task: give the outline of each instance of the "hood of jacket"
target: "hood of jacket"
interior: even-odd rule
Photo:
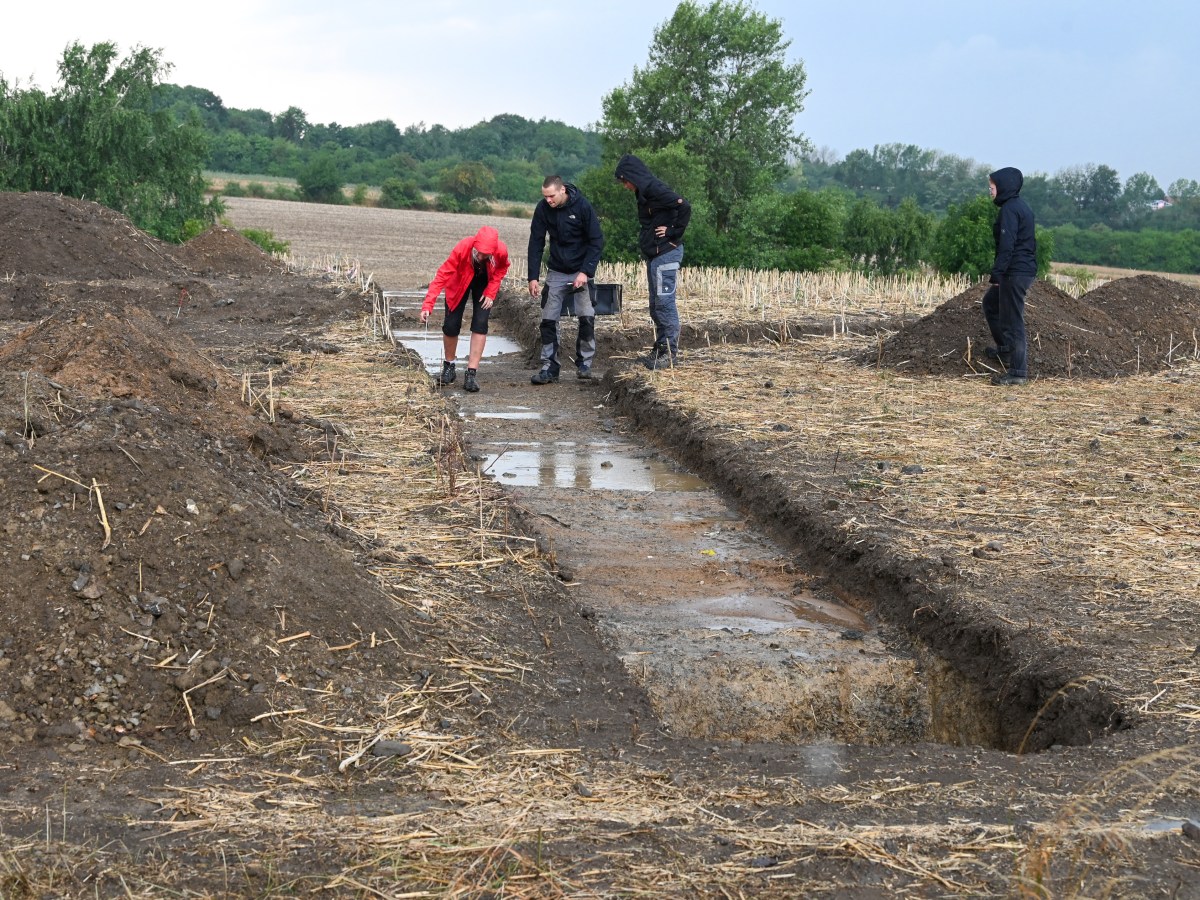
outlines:
[[[499,240],[498,232],[494,227],[488,226],[482,226],[475,236],[474,241],[472,246],[479,254],[487,256],[494,255],[497,251]]]
[[[993,202],[996,206],[1001,206],[1008,201],[1018,196],[1023,185],[1023,174],[1019,169],[1012,167],[1004,167],[990,174],[989,178],[998,188]]]
[[[634,185],[639,191],[643,191],[654,177],[644,162],[634,154],[625,154],[619,160],[615,170],[615,177],[619,180],[626,181]]]

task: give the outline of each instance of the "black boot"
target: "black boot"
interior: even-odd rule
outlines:
[[[456,379],[455,363],[450,361],[444,361],[442,371],[438,379],[438,383],[442,385],[448,385],[453,383]]]

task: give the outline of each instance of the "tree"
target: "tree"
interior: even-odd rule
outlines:
[[[61,85],[50,95],[34,88],[21,90],[0,79],[0,188],[21,191],[52,191],[97,202],[128,215],[137,226],[163,239],[178,241],[197,230],[195,225],[211,223],[222,210],[217,201],[206,201],[202,167],[208,155],[205,131],[194,109],[184,123],[177,123],[167,110],[154,108],[154,90],[170,67],[161,60],[161,51],[138,48],[118,63],[116,45],[102,42],[87,49],[75,42],[67,47],[58,68]]]
[[[327,152],[321,152],[311,158],[301,171],[297,179],[301,193],[309,201],[321,203],[339,203],[344,199],[342,193],[343,184],[331,154]]]
[[[456,209],[465,209],[474,199],[492,199],[495,180],[493,173],[480,162],[464,162],[443,173],[439,186],[442,193],[453,201]]]
[[[871,270],[890,275],[902,269],[914,268],[925,258],[929,242],[934,229],[932,216],[921,211],[912,197],[904,199],[895,210],[882,208],[869,198],[858,199],[851,208],[844,229],[843,246],[850,260],[865,270]]]
[[[1183,200],[1200,199],[1200,183],[1193,179],[1177,179],[1168,186],[1167,195],[1173,201],[1181,199]]]
[[[1164,198],[1164,193],[1155,178],[1148,173],[1140,172],[1127,179],[1119,200],[1121,224],[1126,225],[1140,225],[1148,216],[1154,203]]]
[[[789,198],[787,213],[781,225],[780,235],[788,249],[783,256],[789,270],[816,271],[833,265],[837,260],[843,241],[843,232],[846,216],[843,196],[831,188],[819,192],[799,191]]]
[[[791,43],[783,38],[781,22],[767,18],[740,0],[715,0],[706,6],[683,0],[669,20],[655,31],[646,68],[635,69],[631,82],[615,89],[603,99],[603,118],[600,127],[608,158],[613,160],[622,153],[656,150],[677,144],[702,161],[706,172],[705,191],[718,233],[728,228],[732,209],[751,195],[767,190],[787,173],[787,161],[805,147],[805,140],[794,132],[794,120],[804,106],[806,73],[802,62],[787,64],[785,54]]]
[[[999,211],[989,196],[980,196],[963,204],[950,206],[934,237],[931,256],[933,264],[942,274],[964,274],[976,279],[990,272],[994,261],[996,248],[993,226]]]
[[[274,118],[272,122],[271,135],[293,143],[300,143],[311,127],[304,112],[297,107],[292,106]]]

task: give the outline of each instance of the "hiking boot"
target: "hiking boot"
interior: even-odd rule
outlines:
[[[1006,373],[994,375],[991,379],[991,384],[999,386],[1019,386],[1027,384],[1027,377]]]
[[[669,351],[664,351],[657,353],[652,353],[645,363],[646,367],[651,370],[659,370],[673,368],[678,364],[676,356],[671,355]]]
[[[444,361],[442,371],[438,378],[438,383],[442,385],[448,385],[453,383],[456,379],[455,362]]]
[[[665,355],[669,355],[669,345],[665,344],[655,343],[647,354],[636,358],[638,362],[648,368],[654,368],[654,364],[659,357]]]
[[[538,385],[543,385],[558,382],[559,378],[558,374],[552,373],[549,367],[545,367],[531,377],[531,384]]]
[[[463,387],[464,391],[473,393],[480,391],[476,378],[476,371],[472,369],[468,368],[465,375]]]
[[[593,376],[590,366],[586,365],[581,365],[577,371],[577,378],[583,380],[591,380]]]

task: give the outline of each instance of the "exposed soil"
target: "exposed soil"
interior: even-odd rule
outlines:
[[[677,738],[659,727],[664,703],[634,677],[587,598],[589,509],[566,489],[539,499],[510,492],[511,520],[485,537],[500,564],[463,574],[419,548],[390,545],[302,481],[303,470],[324,460],[333,479],[357,465],[339,443],[355,426],[280,406],[274,419],[242,402],[241,374],[284,365],[298,378],[297,352],[309,354],[319,384],[321,356],[354,353],[397,382],[396,418],[483,402],[434,388],[407,353],[353,348],[330,338],[332,323],[365,317],[370,302],[336,280],[289,275],[236,233],[217,228],[182,248],[165,248],[107,209],[51,195],[0,195],[0,318],[10,339],[0,346],[0,557],[7,572],[0,589],[0,798],[20,847],[0,859],[4,894],[87,896],[182,889],[201,896],[321,889],[363,895],[408,889],[477,897],[493,887],[534,896],[641,893],[723,895],[1011,893],[1033,837],[1026,820],[1051,829],[1093,774],[1180,739],[1170,724],[1140,723],[1101,689],[1043,717],[1034,757],[952,744],[805,744],[733,739],[718,730]],[[819,499],[795,505],[796,489],[754,482],[753,443],[695,431],[622,374],[649,332],[600,333],[602,383],[549,385],[535,402],[552,414],[538,437],[644,433],[723,485],[729,499],[774,528],[784,550],[772,576],[796,581],[795,534],[810,539],[812,563],[852,574],[827,588],[880,597],[894,626],[939,591],[928,570],[846,542]],[[1171,351],[1170,325],[1149,304],[1159,284],[1140,280],[1084,303],[1038,285],[1029,312],[1034,372],[1107,377],[1145,370]],[[984,704],[1006,697],[995,745],[1015,749],[1045,699],[1077,671],[1024,633],[943,598],[954,618],[920,627],[939,651],[960,642],[953,664],[976,678]],[[938,374],[970,374],[963,335],[985,330],[971,291],[901,331],[864,362]],[[355,724],[373,721],[376,739],[437,684],[450,696],[411,734],[455,748],[460,781],[377,754],[370,767],[341,774]],[[1121,894],[1197,897],[1198,845],[1179,835],[1095,863]],[[456,471],[456,425],[431,418],[405,472],[388,473],[391,484]],[[432,532],[460,533],[492,500],[460,508],[452,493],[408,515]],[[529,363],[515,358],[480,372],[491,402],[529,398]],[[575,756],[517,770],[471,764],[471,753],[569,749]],[[679,508],[618,496],[606,510],[652,526]],[[44,862],[47,811],[61,806],[64,855],[80,848],[72,866]],[[497,325],[531,339],[537,322],[524,298],[507,295]],[[1075,843],[1031,870],[1057,884],[1077,885]],[[1193,295],[1171,286],[1175,317],[1194,316]],[[525,534],[542,542],[535,568],[515,551]],[[457,605],[440,615],[421,600],[449,593]],[[417,873],[440,853],[453,860],[436,877]],[[397,571],[395,591],[381,589],[380,565]],[[478,422],[464,426],[475,444],[491,439]],[[1176,805],[1183,810],[1196,794],[1185,784]],[[1075,343],[1074,332],[1113,339]],[[508,803],[527,790],[520,813]]]
[[[1110,282],[1078,299],[1044,281],[1036,281],[1027,298],[1026,311],[1030,373],[1034,376],[1105,378],[1159,371],[1195,351],[1195,330],[1200,320],[1200,289],[1150,274]],[[906,373],[949,376],[977,374],[996,364],[982,353],[992,342],[982,314],[981,299],[988,285],[981,283],[946,301],[932,313],[902,327],[861,358],[864,364],[898,369]]]

